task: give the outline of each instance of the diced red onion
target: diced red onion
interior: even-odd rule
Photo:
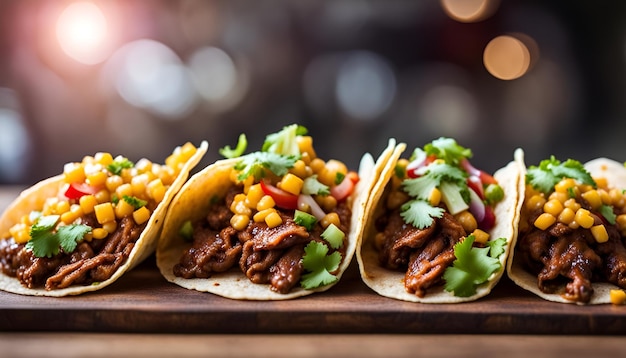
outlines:
[[[311,214],[316,217],[316,219],[320,220],[323,219],[326,214],[312,196],[305,194],[300,194],[298,197],[298,207],[300,208],[302,204],[303,204],[307,205],[310,209],[311,210]]]

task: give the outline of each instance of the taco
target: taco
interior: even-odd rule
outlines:
[[[520,165],[515,159],[492,176],[472,166],[469,160],[472,156],[471,150],[460,146],[454,139],[441,137],[420,148],[416,148],[408,159],[400,158],[406,147],[403,142],[397,146],[378,179],[368,203],[365,232],[356,253],[362,279],[372,289],[380,295],[404,301],[430,303],[451,303],[475,300],[488,294],[502,276],[517,229],[519,207]]]
[[[40,182],[22,192],[7,208],[0,219],[0,290],[26,295],[49,296],[75,295],[104,288],[154,252],[165,213],[173,197],[187,179],[191,170],[200,160],[209,146],[204,141],[197,149],[191,142],[176,148],[163,164],[153,163],[144,157],[135,163],[122,156],[113,157],[110,153],[102,152],[65,165],[63,173]]]
[[[317,157],[312,141],[305,127],[294,124],[267,136],[261,150],[244,155],[247,143],[246,137],[242,134],[236,149],[224,148],[220,151],[227,158],[210,165],[193,176],[175,197],[165,218],[164,227],[157,249],[157,264],[163,276],[169,281],[185,288],[208,292],[232,299],[261,300],[285,300],[327,290],[337,283],[348,266],[355,251],[357,239],[363,228],[363,217],[367,197],[376,178],[374,159],[368,153],[362,157],[358,173],[348,169],[343,162],[333,159],[325,161]],[[385,160],[396,143],[391,143],[378,160]]]
[[[562,162],[552,156],[535,166],[524,167],[525,186],[521,192],[524,202],[521,210],[519,234],[507,267],[508,275],[517,285],[549,301],[580,304],[596,304],[615,303],[611,298],[612,293],[619,292],[626,287],[626,249],[623,241],[626,236],[626,170],[623,164],[604,158],[595,159],[585,164],[572,159]]]

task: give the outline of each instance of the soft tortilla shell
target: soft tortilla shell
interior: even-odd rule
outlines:
[[[519,286],[546,300],[554,302],[580,304],[580,303],[564,299],[561,295],[544,293],[538,288],[537,281],[537,276],[532,274],[523,268],[521,261],[514,253],[510,258],[507,269],[508,276]],[[610,187],[622,188],[626,189],[626,170],[623,164],[613,160],[605,158],[599,158],[583,164],[593,177],[606,177]],[[610,290],[615,289],[622,289],[616,285],[604,282],[592,282],[594,293],[588,304],[610,304]],[[520,190],[520,197],[523,202],[525,190],[525,183]],[[526,167],[521,157],[523,166],[522,178],[525,178]]]
[[[379,265],[378,252],[374,246],[375,231],[374,226],[375,218],[381,214],[387,193],[386,191],[387,185],[391,178],[396,164],[405,148],[405,144],[400,144],[396,149],[384,169],[370,198],[371,202],[366,218],[365,234],[359,244],[356,255],[360,270],[361,276],[366,285],[382,296],[404,301],[426,303],[454,303],[472,301],[487,295],[498,282],[504,273],[506,262],[517,234],[519,219],[518,215],[521,204],[519,198],[520,164],[515,161],[510,162],[507,166],[498,170],[494,175],[503,189],[505,195],[502,201],[498,203],[494,210],[497,220],[495,227],[490,231],[490,239],[496,239],[502,237],[508,239],[505,251],[500,257],[502,269],[492,275],[486,283],[478,287],[476,294],[469,297],[458,297],[444,290],[442,286],[430,288],[425,297],[419,297],[406,291],[404,285],[404,272],[389,270]]]
[[[230,173],[232,167],[239,159],[231,159],[218,161],[194,175],[181,189],[173,201],[166,215],[163,230],[156,253],[157,263],[161,273],[168,281],[188,289],[211,293],[231,299],[250,300],[286,300],[328,290],[337,283],[349,265],[355,252],[358,238],[363,230],[363,220],[368,198],[376,179],[374,158],[369,154],[365,154],[361,160],[359,168],[359,181],[352,196],[352,214],[346,255],[340,266],[337,281],[333,284],[311,290],[307,290],[297,287],[287,294],[282,294],[271,291],[268,284],[253,284],[241,271],[237,265],[226,272],[213,274],[210,278],[202,278],[184,279],[173,274],[173,268],[179,261],[184,252],[192,244],[184,241],[177,231],[186,220],[195,221],[204,218],[212,204],[221,201],[231,186]],[[385,160],[387,154],[395,144],[391,142],[379,160]]]
[[[145,228],[136,243],[127,260],[110,278],[105,281],[87,286],[71,286],[63,289],[51,290],[45,290],[44,288],[30,289],[22,285],[18,279],[0,273],[0,290],[25,295],[57,297],[80,294],[101,289],[114,282],[127,271],[131,269],[144,260],[155,251],[160,232],[163,222],[163,218],[172,199],[188,178],[190,172],[202,158],[208,149],[208,142],[202,142],[195,153],[186,163],[178,176],[167,190],[164,197],[152,214]],[[56,196],[64,183],[64,175],[58,175],[44,180],[25,190],[9,205],[0,219],[0,232],[6,232],[25,215],[34,210],[41,210],[47,198]]]

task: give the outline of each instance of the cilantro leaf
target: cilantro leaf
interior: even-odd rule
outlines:
[[[330,244],[333,249],[339,249],[343,244],[343,240],[346,234],[334,224],[331,223],[322,233],[320,236],[324,239]]]
[[[336,251],[329,255],[327,254],[329,250],[327,246],[322,243],[315,241],[311,241],[305,248],[305,254],[302,259],[303,268],[309,272],[301,276],[301,286],[305,289],[312,289],[330,284],[336,282],[338,278],[330,273],[338,269],[342,258],[340,253]]]
[[[419,199],[427,200],[435,187],[439,186],[442,181],[447,181],[459,184],[467,190],[466,178],[467,174],[459,168],[446,163],[440,163],[434,162],[426,167],[425,173],[420,177],[404,180],[402,183],[404,190],[410,195]]]
[[[317,174],[308,177],[304,179],[302,190],[302,194],[315,195],[319,195],[326,196],[330,194],[330,190],[328,186],[320,182],[317,178]]]
[[[246,134],[240,134],[235,150],[230,148],[229,144],[218,150],[219,154],[220,154],[226,158],[234,158],[242,156],[246,149],[248,144]]]
[[[438,158],[443,159],[447,163],[458,165],[462,159],[469,158],[473,156],[471,149],[466,148],[459,145],[457,143],[454,139],[441,137],[424,146],[424,149],[427,155],[435,154]]]
[[[60,226],[55,233],[55,228],[60,216],[58,215],[51,215],[47,216],[41,216],[31,228],[30,234],[31,238],[26,245],[27,249],[33,252],[36,257],[51,257],[57,255],[61,247],[67,254],[75,250],[78,241],[82,240],[85,234],[91,231],[91,227],[84,225],[68,225]]]
[[[616,216],[614,212],[612,207],[608,205],[602,205],[599,210],[600,212],[607,221],[613,226],[616,222]]]
[[[564,178],[571,178],[576,180],[583,184],[587,184],[596,187],[596,183],[588,172],[580,162],[570,159],[562,163],[553,156],[548,159],[542,160],[538,166],[530,166],[527,171],[526,178],[526,183],[531,185],[535,189],[547,194],[551,193],[558,182]]]
[[[419,229],[423,229],[431,226],[434,221],[434,218],[441,218],[445,210],[440,207],[433,207],[427,201],[416,199],[418,200],[411,200],[401,206],[401,215],[405,222],[410,224]]]
[[[477,248],[472,246],[475,239],[473,235],[470,235],[454,246],[454,253],[456,258],[452,265],[445,270],[443,278],[446,282],[445,287],[445,291],[452,292],[455,296],[464,297],[469,297],[476,293],[476,287],[481,284],[485,283],[491,275],[502,267],[500,262],[497,257],[493,257],[489,255],[492,250],[496,253],[501,244],[497,244],[492,247]],[[504,252],[503,248],[500,254]]]
[[[139,199],[133,196],[124,195],[123,198],[124,201],[131,205],[136,209],[138,209],[148,204],[147,203],[147,202],[148,201]]]
[[[293,167],[299,156],[288,155],[290,156],[267,152],[253,152],[242,157],[241,161],[236,164],[234,168],[240,171],[237,179],[243,181],[252,174],[257,180],[264,177],[264,169],[268,169],[278,176],[284,176],[288,171],[288,169]]]
[[[116,175],[120,175],[123,169],[128,169],[134,167],[134,163],[124,157],[118,156],[107,167],[107,170],[112,173]]]
[[[297,136],[306,135],[307,131],[305,127],[293,124],[292,125],[286,126],[279,132],[267,135],[261,150],[263,152],[269,152],[278,154],[300,156],[300,151],[296,139]]]
[[[82,240],[84,236],[92,230],[91,227],[86,225],[72,224],[73,225],[60,226],[58,229],[56,234],[60,243],[60,245],[64,252],[69,253],[73,252],[76,247],[78,242]]]

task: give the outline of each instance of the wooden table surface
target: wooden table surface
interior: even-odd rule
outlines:
[[[48,356],[53,357],[148,356],[152,357],[235,356],[315,357],[324,355],[369,357],[380,356],[478,356],[547,357],[565,355],[576,357],[626,354],[626,307],[607,305],[591,307],[559,304],[542,301],[520,289],[505,277],[489,297],[471,303],[450,305],[429,305],[400,302],[375,295],[359,280],[357,268],[353,264],[340,283],[327,292],[289,301],[273,302],[234,301],[203,293],[186,290],[168,283],[158,274],[152,257],[105,290],[74,297],[52,298],[23,296],[0,292],[0,357]],[[20,187],[0,187],[0,211],[19,193]]]

